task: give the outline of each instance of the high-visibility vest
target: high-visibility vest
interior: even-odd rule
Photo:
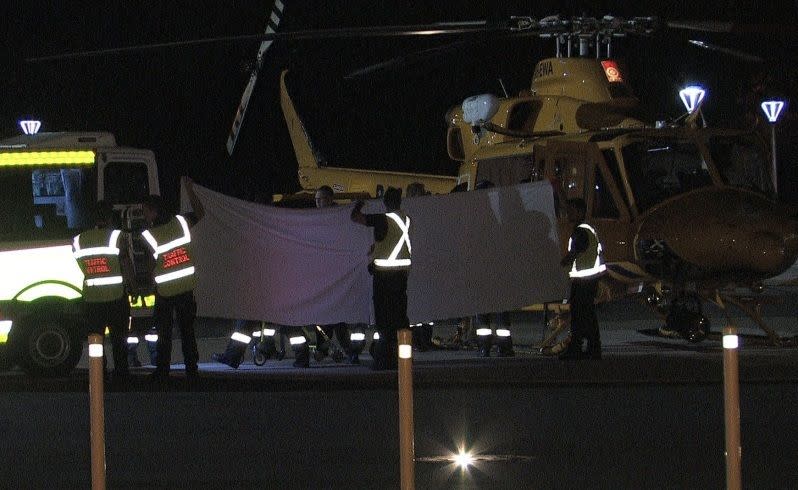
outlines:
[[[386,235],[382,240],[375,243],[372,258],[375,268],[382,270],[405,270],[409,268],[411,264],[411,247],[409,234],[410,224],[410,218],[401,212],[390,212],[385,214],[388,226]]]
[[[123,277],[121,271],[119,241],[121,234],[121,230],[91,229],[80,234],[73,239],[73,255],[84,275],[83,293],[84,301],[94,303],[118,300],[124,296],[124,290]]]
[[[577,226],[588,233],[589,242],[586,250],[578,255],[575,259],[568,275],[572,278],[588,278],[597,276],[606,270],[606,265],[604,264],[602,244],[599,241],[596,231],[589,225],[584,223]],[[568,252],[572,252],[572,239],[569,239]]]
[[[165,224],[142,232],[143,237],[152,249],[156,263],[153,273],[153,278],[156,284],[156,291],[162,296],[169,297],[193,290],[196,284],[195,271],[189,226],[184,216],[176,215]]]

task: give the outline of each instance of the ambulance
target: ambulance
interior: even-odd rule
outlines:
[[[93,212],[99,199],[110,202],[119,214],[121,228],[133,232],[126,234],[138,284],[150,284],[145,269],[146,249],[139,232],[144,226],[141,204],[146,195],[160,193],[156,162],[152,151],[118,146],[114,136],[106,132],[60,132],[23,135],[0,140],[0,366],[7,368],[17,364],[32,375],[59,376],[68,374],[80,360],[87,332],[82,316],[82,293],[83,275],[73,257],[71,245],[74,236],[93,226]],[[149,290],[131,292],[132,317],[143,318],[151,316],[154,298]]]

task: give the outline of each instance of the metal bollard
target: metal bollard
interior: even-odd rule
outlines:
[[[103,336],[98,334],[90,334],[88,338],[89,346],[89,384],[90,406],[90,436],[91,458],[91,472],[92,490],[105,490],[105,454],[104,431],[104,393]]]
[[[725,449],[727,489],[738,490],[742,488],[741,480],[740,404],[739,399],[739,365],[738,352],[739,340],[736,334],[736,327],[726,326],[723,331],[723,353],[724,387],[725,439]]]
[[[400,462],[400,489],[405,490],[413,490],[415,481],[414,470],[414,421],[412,367],[412,333],[410,329],[404,328],[397,331],[398,343],[398,380],[399,402]]]

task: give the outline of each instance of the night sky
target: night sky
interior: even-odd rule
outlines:
[[[259,200],[270,193],[296,190],[296,163],[279,106],[278,79],[281,69],[290,68],[292,92],[310,134],[330,165],[454,174],[457,165],[446,156],[444,114],[468,96],[484,92],[499,93],[499,77],[513,94],[528,86],[536,60],[554,54],[553,43],[530,38],[501,38],[492,36],[275,42],[267,54],[234,156],[228,158],[224,144],[257,50],[257,42],[141,52],[134,54],[26,64],[27,57],[90,49],[262,32],[273,1],[169,1],[117,0],[102,2],[9,1],[0,79],[0,137],[17,134],[16,120],[30,116],[43,120],[43,131],[74,130],[106,130],[115,133],[120,144],[153,149],[159,161],[163,193],[174,202],[178,176],[186,173],[203,185],[241,197]],[[620,40],[614,44],[614,57],[625,62],[627,76],[651,119],[678,116],[682,110],[676,91],[687,82],[701,82],[709,91],[705,112],[710,125],[727,126],[763,125],[757,106],[762,95],[778,95],[794,100],[798,83],[794,40],[798,2],[713,1],[703,2],[614,1],[520,2],[437,1],[412,5],[399,1],[287,1],[279,31],[352,26],[387,25],[504,18],[514,15],[641,15],[697,20],[733,20],[757,27],[745,34],[707,35],[665,30],[649,38]],[[786,200],[798,201],[795,142],[796,120],[789,108],[778,129],[782,192]],[[466,39],[473,43],[353,81],[342,76],[356,69],[401,55]],[[765,64],[752,63],[692,47],[685,41],[694,38],[754,53],[768,60]]]

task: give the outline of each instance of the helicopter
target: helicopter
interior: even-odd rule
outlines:
[[[419,184],[436,193],[449,192],[455,185],[473,190],[481,179],[502,185],[547,179],[554,186],[561,237],[568,236],[570,229],[562,209],[567,199],[581,197],[588,203],[588,220],[602,239],[609,272],[602,284],[600,302],[631,294],[642,295],[653,308],[666,316],[666,329],[696,343],[706,337],[710,325],[701,308],[706,301],[736,304],[765,330],[775,343],[779,340],[758,315],[763,280],[786,270],[798,256],[796,224],[776,201],[768,167],[766,146],[755,132],[705,127],[700,106],[677,120],[654,125],[637,116],[638,101],[628,84],[621,64],[612,59],[612,41],[620,36],[649,34],[658,27],[656,18],[514,17],[504,23],[468,22],[284,32],[275,32],[283,4],[277,2],[265,34],[151,45],[155,48],[201,43],[260,40],[261,47],[230,134],[233,138],[240,125],[268,44],[273,40],[390,36],[420,36],[478,33],[523,34],[555,40],[556,56],[536,63],[530,88],[516,96],[497,97],[482,93],[447,112],[447,153],[460,166],[456,176],[370,171],[326,167],[293,104],[285,73],[281,79],[281,104],[299,165],[299,183],[307,192],[329,184],[340,197],[378,196],[388,186]],[[148,49],[146,45],[38,58],[42,61],[73,56],[90,56]],[[707,31],[730,29],[713,23],[668,23],[668,27]],[[746,288],[753,294],[741,296],[730,291],[735,286]]]
[[[485,180],[500,186],[547,179],[554,188],[560,236],[567,238],[574,223],[567,222],[566,200],[580,198],[587,203],[587,220],[601,237],[608,273],[601,281],[599,303],[636,293],[666,320],[660,333],[698,343],[709,334],[710,323],[701,306],[707,302],[736,305],[765,331],[774,345],[780,339],[760,316],[762,281],[788,269],[798,257],[798,223],[791,218],[786,208],[776,202],[767,146],[754,131],[705,127],[699,106],[677,120],[650,124],[639,118],[639,104],[618,62],[611,58],[612,40],[617,37],[652,32],[655,18],[547,18],[541,21],[543,36],[555,38],[557,56],[537,62],[529,89],[516,96],[497,97],[491,94],[473,95],[447,113],[447,152],[460,165],[457,177],[372,171],[327,166],[313,145],[290,96],[286,71],[280,75],[281,105],[296,154],[300,186],[310,193],[322,185],[330,185],[341,199],[354,195],[377,197],[389,186],[402,188],[415,181],[434,193],[447,193],[456,185],[470,190]],[[738,293],[741,287],[752,294]]]

